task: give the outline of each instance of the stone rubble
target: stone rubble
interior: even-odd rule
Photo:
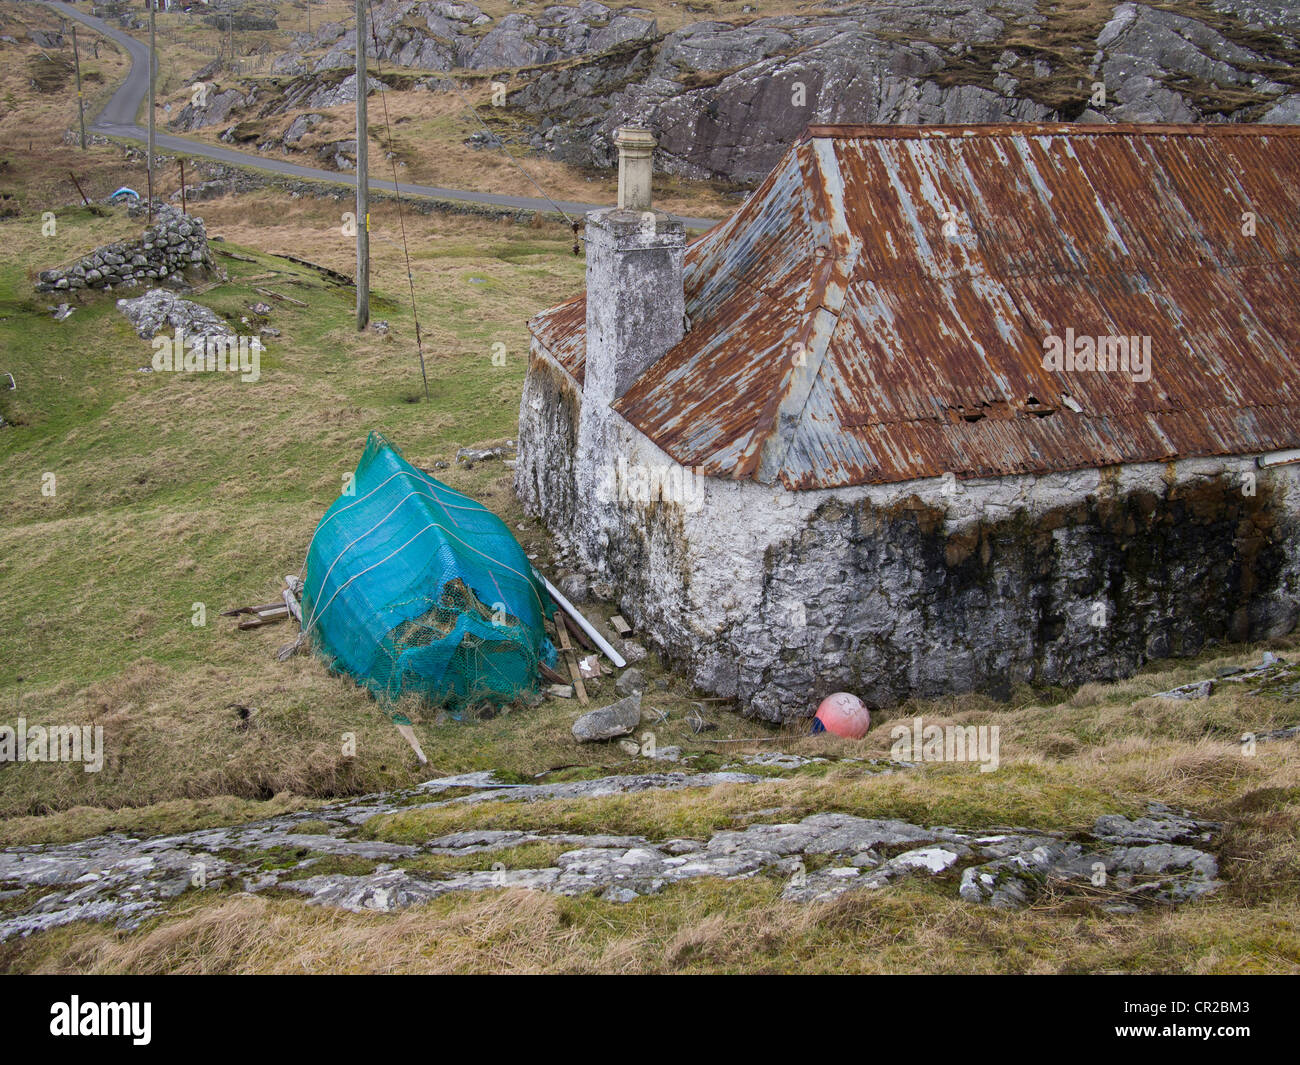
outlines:
[[[143,839],[113,834],[67,844],[16,846],[0,850],[0,941],[82,920],[113,922],[126,931],[165,911],[167,902],[190,890],[225,889],[286,892],[305,897],[306,903],[388,913],[457,891],[524,888],[566,895],[597,893],[606,900],[623,903],[696,878],[748,879],[763,874],[787,878],[781,898],[799,903],[829,900],[850,891],[880,889],[905,876],[949,876],[956,892],[969,902],[1004,908],[1026,905],[1046,891],[1079,893],[1107,911],[1130,912],[1143,905],[1183,903],[1219,888],[1217,861],[1203,846],[1214,841],[1222,826],[1155,804],[1139,819],[1106,814],[1085,835],[1017,828],[978,832],[826,812],[791,823],[752,823],[699,839],[484,829],[453,832],[412,844],[356,838],[357,829],[376,816],[455,804],[595,797],[644,791],[751,784],[767,778],[737,772],[633,774],[551,784],[509,785],[485,771],[433,779],[412,789],[368,796],[246,824]],[[438,856],[482,856],[482,867],[443,875],[400,867],[401,862]],[[501,857],[527,843],[563,848],[552,864],[539,868],[507,868]],[[312,872],[323,860],[342,857],[376,863],[364,873]],[[5,903],[28,892],[38,896],[24,907],[5,908]],[[785,765],[790,756],[769,752],[762,765]],[[779,816],[777,808],[747,816]]]
[[[164,289],[151,289],[141,296],[133,299],[119,299],[116,304],[118,311],[128,319],[142,339],[151,340],[157,333],[180,329],[187,337],[210,336],[235,336],[234,330],[212,310],[200,304],[182,299],[174,293]]]

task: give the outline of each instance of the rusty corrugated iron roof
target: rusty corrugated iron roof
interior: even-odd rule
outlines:
[[[1300,128],[1249,126],[1088,126],[1047,124],[952,127],[811,127],[737,213],[692,244],[685,256],[686,307],[694,327],[614,405],[617,410],[679,462],[717,476],[748,478],[798,489],[890,482],[949,473],[982,476],[1300,447],[1300,186]],[[1150,337],[1151,373],[1147,382],[1125,373],[1044,368],[1045,337]],[[585,298],[578,297],[532,320],[533,335],[578,381],[583,375]]]

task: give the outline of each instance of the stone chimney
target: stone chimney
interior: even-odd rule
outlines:
[[[647,129],[625,126],[617,130],[614,143],[619,147],[618,207],[589,212],[586,218],[586,361],[583,408],[596,404],[605,407],[621,397],[638,377],[682,338],[684,330],[683,257],[686,236],[682,224],[652,207],[651,192],[652,156],[656,140]]]
[[[654,137],[647,129],[623,127],[614,136],[620,155],[618,206],[586,214],[586,360],[573,469],[575,497],[581,501],[571,534],[584,560],[602,573],[623,548],[625,539],[623,503],[619,496],[617,472],[637,449],[637,432],[611,407],[647,369],[664,356],[684,335],[683,259],[685,240],[684,225],[652,207],[651,178]]]
[[[657,143],[652,133],[648,130],[633,126],[623,126],[616,131],[614,142],[619,151],[618,208],[636,211],[647,211],[651,209],[652,189],[653,150]]]

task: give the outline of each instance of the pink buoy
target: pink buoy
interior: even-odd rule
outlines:
[[[822,701],[816,712],[815,717],[827,731],[843,738],[859,739],[866,735],[870,727],[870,712],[858,697],[849,693],[839,692],[831,695]]]

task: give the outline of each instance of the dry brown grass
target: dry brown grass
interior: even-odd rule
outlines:
[[[21,972],[134,973],[384,973],[555,972],[588,973],[720,972],[929,973],[1214,972],[1297,973],[1300,969],[1300,922],[1292,906],[1261,906],[1248,919],[1226,899],[1133,916],[992,911],[941,896],[916,880],[882,893],[851,893],[829,903],[803,907],[778,900],[779,882],[761,878],[744,882],[692,884],[622,906],[518,890],[446,899],[396,915],[357,914],[244,895],[206,901],[133,936],[92,929],[54,931],[40,942],[0,946],[0,963]]]
[[[51,11],[36,4],[0,0],[0,34],[17,38],[19,44],[0,43],[0,191],[13,200],[0,199],[0,217],[4,217],[8,204],[19,210],[50,210],[81,199],[69,174],[74,172],[91,200],[105,196],[126,181],[136,179],[120,148],[100,146],[83,152],[74,144],[62,143],[65,132],[78,129],[78,111],[74,84],[71,79],[72,53],[70,34],[62,49],[39,49],[27,37],[31,29],[58,30],[59,20]],[[94,57],[95,34],[88,30],[78,33],[87,126],[110,97],[130,66],[127,55],[108,39],[100,39],[98,59]],[[59,70],[58,85],[46,75]]]

